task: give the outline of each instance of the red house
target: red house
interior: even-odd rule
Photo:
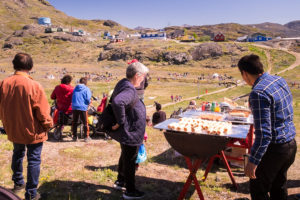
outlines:
[[[217,42],[221,41],[225,41],[225,37],[224,34],[220,33],[216,34],[214,36],[214,41]]]

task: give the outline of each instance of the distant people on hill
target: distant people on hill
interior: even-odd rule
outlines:
[[[171,98],[172,103],[174,101],[174,97],[172,93]]]
[[[166,113],[163,111],[161,111],[161,104],[160,104],[156,102],[155,101],[156,111],[153,115],[152,118],[152,122],[153,126],[166,120]]]
[[[25,188],[25,200],[40,199],[40,195],[37,191],[39,181],[41,158],[41,153],[44,141],[48,138],[47,133],[53,124],[50,114],[50,107],[44,90],[41,85],[30,77],[29,72],[33,66],[33,62],[31,56],[25,53],[19,53],[15,55],[13,62],[13,66],[15,73],[2,81],[0,84],[0,118],[5,128],[8,138],[13,144],[13,149],[11,169],[13,173],[12,178],[14,185],[13,191],[18,192]],[[25,184],[23,174],[23,159],[26,153],[28,162],[27,169],[27,182],[25,187]]]
[[[92,95],[90,89],[86,86],[87,84],[87,77],[83,77],[79,80],[79,84],[75,87],[72,98],[72,103],[73,123],[72,127],[73,137],[73,141],[77,141],[77,131],[78,119],[80,118],[81,121],[83,125],[84,135],[85,139],[83,140],[88,143],[91,139],[89,136],[88,116],[87,112],[89,104],[91,103],[91,99]]]

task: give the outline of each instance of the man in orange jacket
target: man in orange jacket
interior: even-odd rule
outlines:
[[[50,109],[44,90],[40,84],[32,79],[28,74],[34,65],[32,59],[29,54],[22,53],[18,53],[13,60],[13,66],[16,71],[13,75],[3,80],[0,84],[0,117],[9,139],[13,144],[14,148],[12,158],[12,163],[11,167],[13,172],[12,179],[14,182],[14,192],[25,188],[26,191],[25,196],[25,200],[35,200],[40,198],[40,196],[37,192],[37,188],[39,179],[41,159],[41,154],[43,143],[48,138],[47,133],[49,129],[53,124],[50,114]],[[27,156],[28,164],[26,189],[25,186],[23,175],[23,159],[25,155],[26,147],[27,149]]]

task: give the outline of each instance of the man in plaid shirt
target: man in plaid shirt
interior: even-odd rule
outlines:
[[[255,136],[255,140],[251,150],[249,161],[245,169],[245,173],[250,179],[250,191],[252,200],[287,200],[287,171],[294,161],[297,148],[295,137],[295,127],[293,121],[292,95],[286,82],[282,77],[271,75],[265,72],[258,56],[253,54],[242,57],[238,64],[239,69],[244,80],[249,85],[253,87],[249,97],[250,107],[252,111],[254,119]]]

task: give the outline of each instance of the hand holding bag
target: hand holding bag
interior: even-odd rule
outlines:
[[[136,161],[137,165],[139,163],[145,162],[143,161],[146,161],[147,157],[145,145],[143,143],[139,148],[138,155]]]

